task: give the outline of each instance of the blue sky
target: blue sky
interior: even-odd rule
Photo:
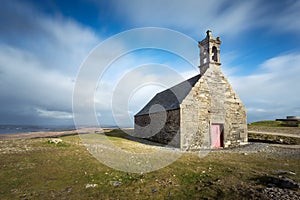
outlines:
[[[300,1],[295,0],[275,1],[259,0],[246,1],[218,0],[205,1],[197,0],[182,1],[176,0],[141,0],[120,1],[74,0],[76,1],[58,0],[30,1],[5,0],[1,2],[0,17],[0,124],[60,125],[73,123],[72,96],[77,75],[83,62],[97,45],[118,33],[136,28],[151,27],[168,28],[182,33],[196,41],[203,40],[207,29],[212,30],[214,36],[220,36],[222,41],[221,50],[222,69],[247,108],[249,122],[265,119],[283,118],[287,115],[300,115],[300,105],[298,95],[300,91],[299,75],[300,71]],[[178,56],[168,52],[156,49],[142,49],[127,54],[115,60],[99,81],[93,102],[101,125],[114,125],[116,121],[123,126],[132,126],[132,116],[157,92],[175,84],[178,79],[173,76],[170,70],[186,78],[196,75],[195,67]],[[122,85],[121,91],[136,87],[130,94],[130,99],[120,96],[114,101],[116,86]],[[185,49],[195,58],[191,64],[197,65],[199,52],[197,48]],[[120,80],[130,72],[131,79],[120,85]],[[123,101],[128,103],[126,109],[119,107]],[[142,79],[150,84],[137,85]],[[118,46],[135,41],[122,41]],[[159,42],[161,37],[153,35]],[[112,113],[112,102],[116,111]],[[159,84],[162,79],[165,84]],[[115,115],[120,117],[116,120]]]

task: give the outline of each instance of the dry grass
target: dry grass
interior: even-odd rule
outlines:
[[[0,141],[0,171],[0,199],[120,199],[217,199],[236,199],[256,197],[265,198],[258,190],[267,186],[258,181],[265,176],[277,176],[278,170],[294,171],[296,175],[287,174],[286,176],[300,182],[299,158],[287,158],[265,153],[255,153],[246,155],[239,153],[211,152],[205,158],[200,158],[194,153],[186,153],[175,162],[168,166],[159,170],[143,174],[128,173],[115,170],[108,167],[101,163],[88,152],[78,136],[60,137],[64,142],[58,145],[47,143],[48,139],[37,139]],[[129,151],[138,152],[144,149],[147,145],[125,139],[121,137],[111,136],[107,137],[113,144]],[[86,184],[98,184],[94,187],[86,188]],[[153,147],[147,147],[150,151]],[[91,135],[91,139],[96,135]]]

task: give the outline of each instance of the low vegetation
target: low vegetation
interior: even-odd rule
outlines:
[[[250,124],[249,123],[249,128],[258,126],[267,127],[283,127],[283,125],[282,121],[266,120],[264,121],[262,121],[254,122]]]
[[[210,152],[205,158],[200,158],[194,153],[186,153],[171,165],[153,172],[141,174],[129,173],[115,170],[101,163],[90,154],[82,144],[79,136],[61,136],[59,142],[49,142],[48,138],[17,140],[0,140],[0,181],[0,199],[128,199],[229,199],[254,198],[265,199],[270,198],[261,191],[268,187],[268,178],[279,177],[284,171],[284,176],[298,182],[300,181],[299,157],[283,156],[266,152],[250,153],[216,151]],[[138,142],[128,140],[120,131],[116,130],[106,135],[114,144],[130,149],[133,143]],[[299,194],[299,189],[295,188],[290,190],[291,193]]]
[[[258,121],[260,122],[255,122],[248,125],[248,130],[251,131],[272,132],[275,133],[284,133],[289,134],[300,135],[300,127],[287,127],[284,125],[279,121]]]

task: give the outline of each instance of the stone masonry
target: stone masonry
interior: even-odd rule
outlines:
[[[203,148],[210,148],[210,127],[212,123],[223,124],[224,128],[223,132],[224,136],[223,142],[224,147],[228,147],[240,145],[247,142],[247,133],[246,110],[238,96],[235,93],[229,83],[220,70],[219,66],[213,66],[208,69],[195,85],[180,106],[180,110],[181,116],[180,120],[181,148],[188,150],[195,150]]]
[[[180,137],[179,133],[180,129],[180,116],[179,109],[174,109],[176,110],[172,110],[165,112],[159,112],[148,114],[143,115],[135,119],[135,136],[141,137],[143,138],[147,138],[155,142],[161,143],[164,144],[168,144],[175,147],[180,147]]]

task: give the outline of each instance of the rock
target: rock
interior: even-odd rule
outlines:
[[[268,198],[277,200],[288,199],[292,199],[298,200],[299,198],[299,197],[296,191],[285,189],[284,189],[273,187],[269,188],[264,188],[262,191],[262,193],[266,195]]]
[[[300,185],[298,183],[291,179],[287,178],[283,178],[281,182],[281,187],[284,188],[299,188]]]
[[[70,193],[72,191],[72,187],[67,187],[67,189],[66,187],[64,191],[68,193]]]
[[[53,144],[51,143],[58,144],[63,142],[63,140],[58,138],[57,138],[53,138],[49,140],[48,139],[48,143]]]
[[[157,188],[153,188],[152,191],[152,193],[157,193],[158,191],[158,189]]]
[[[283,170],[278,170],[277,173],[283,175],[283,174],[296,175],[296,173],[291,171]]]
[[[116,187],[121,185],[122,183],[119,181],[110,181],[110,183],[111,185]]]
[[[209,186],[215,184],[211,181],[209,181],[204,184],[207,186]]]
[[[267,186],[270,187],[276,187],[276,185],[272,183],[268,183]]]
[[[98,184],[86,184],[86,186],[84,187],[89,188],[94,188],[98,186]]]
[[[279,141],[281,143],[283,143],[284,140],[280,138]]]
[[[300,184],[291,179],[284,177],[275,178],[277,177],[271,177],[269,180],[268,186],[269,184],[276,185],[278,187],[291,189],[295,188],[299,188],[300,186]]]

